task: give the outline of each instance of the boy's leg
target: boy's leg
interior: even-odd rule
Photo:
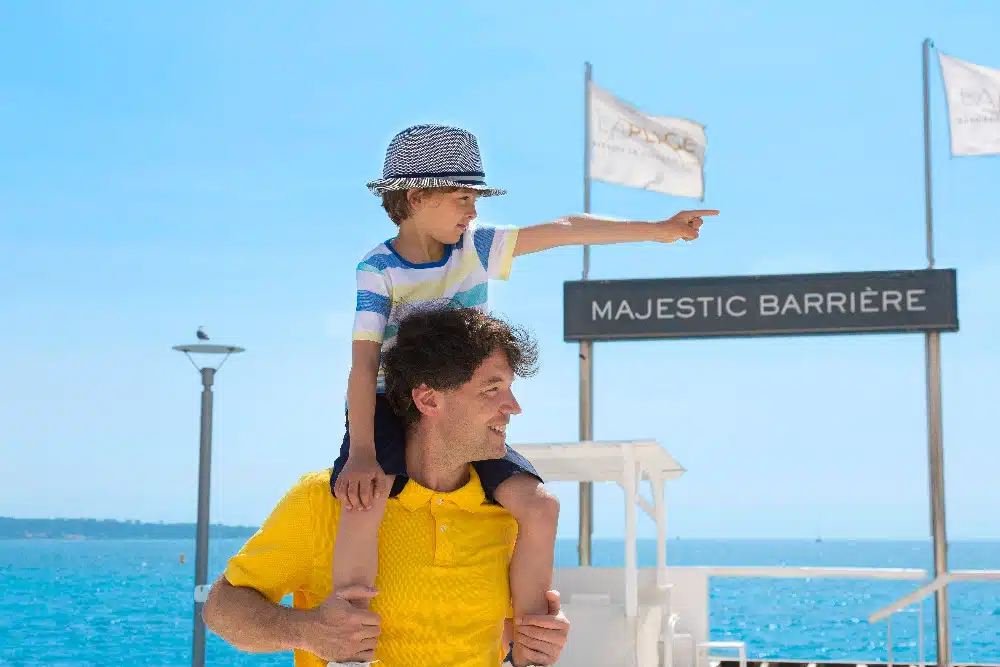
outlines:
[[[509,575],[512,600],[515,618],[527,614],[547,614],[548,604],[545,593],[551,589],[554,566],[554,552],[559,509],[559,500],[547,491],[529,463],[518,454],[508,448],[508,457],[502,460],[477,462],[477,468],[489,495],[494,470],[505,477],[492,491],[493,499],[510,512],[518,524],[518,534],[511,561]],[[515,666],[522,667],[527,663],[515,635],[513,654]]]
[[[515,617],[525,614],[545,614],[549,608],[545,594],[551,588],[554,565],[554,551],[559,509],[559,500],[547,491],[538,479],[528,473],[519,473],[501,483],[494,493],[497,502],[510,512],[518,524],[518,533],[510,567],[511,593]]]
[[[333,552],[332,573],[332,590],[337,590],[353,584],[373,587],[377,575],[378,561],[378,531],[386,504],[386,499],[375,498],[369,510],[348,510],[341,506]],[[345,434],[341,455],[334,464],[330,482],[331,494],[334,490],[336,481],[347,458],[349,447],[349,437]],[[331,662],[329,667],[370,667],[371,662]],[[368,599],[352,600],[351,604],[366,610],[369,605]]]
[[[341,507],[333,556],[332,585],[334,590],[352,585],[374,586],[378,565],[378,532],[388,499],[384,496],[374,499],[370,509],[347,510]],[[402,425],[384,397],[380,394],[376,399],[374,420],[376,459],[386,476],[391,497],[399,492],[396,488],[397,476],[405,472],[405,457]],[[350,451],[349,426],[348,422],[340,454],[334,465],[330,484],[332,493],[338,476],[346,463]],[[368,608],[368,600],[353,602],[357,607]],[[399,479],[400,484],[406,481],[404,477]]]
[[[375,499],[369,510],[351,510],[341,509],[333,558],[333,568],[332,577],[333,589],[337,590],[351,585],[374,586],[378,565],[378,532],[388,498],[383,497]],[[356,606],[367,609],[369,601],[365,599],[351,602]],[[389,475],[389,484],[392,485],[394,478]]]
[[[333,554],[332,585],[334,590],[353,584],[374,587],[378,566],[378,533],[388,498],[375,499],[369,510],[348,510],[341,508]],[[402,425],[383,396],[379,394],[376,398],[374,420],[376,459],[386,476],[391,496],[398,493],[396,482],[405,483],[405,447]],[[333,467],[330,484],[332,494],[338,476],[348,458],[350,446],[349,434],[350,430],[348,422],[340,455]],[[368,667],[371,663],[347,662],[343,663],[330,663],[331,667]],[[356,606],[367,609],[369,605],[368,599],[351,602]]]

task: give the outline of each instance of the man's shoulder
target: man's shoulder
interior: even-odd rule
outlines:
[[[327,468],[326,469],[318,470],[306,473],[300,477],[296,484],[310,489],[317,486],[324,486],[329,487],[329,481],[332,473],[331,469]]]
[[[339,520],[340,506],[330,487],[331,469],[325,469],[304,474],[290,486],[275,509],[275,515],[283,518],[276,525],[301,525],[304,520],[314,527],[333,525]],[[323,528],[320,533],[326,532]]]
[[[292,486],[286,495],[295,496],[307,501],[311,504],[332,502],[336,504],[336,499],[333,495],[330,487],[331,469],[324,469],[303,474]]]

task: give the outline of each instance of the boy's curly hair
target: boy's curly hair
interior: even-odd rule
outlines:
[[[538,345],[528,331],[473,308],[424,307],[409,314],[401,321],[394,343],[384,355],[386,397],[407,428],[417,422],[421,414],[412,401],[412,390],[424,385],[436,390],[454,390],[467,383],[485,360],[499,349],[504,352],[515,375],[519,377],[530,377],[537,372]]]

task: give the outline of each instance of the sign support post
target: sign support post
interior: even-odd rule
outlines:
[[[938,331],[926,331],[925,336],[925,356],[927,395],[929,493],[930,497],[935,578],[947,573],[947,543],[945,513],[943,457],[943,440],[941,380],[940,335]],[[923,44],[923,89],[925,216],[928,269],[934,269],[930,123],[929,96],[929,65],[931,42],[928,38]],[[947,587],[942,587],[935,594],[937,663],[939,667],[951,667],[948,595]]]

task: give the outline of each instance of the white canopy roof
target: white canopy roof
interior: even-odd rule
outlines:
[[[526,444],[511,445],[515,449],[531,461],[545,481],[610,481],[623,482],[625,473],[625,463],[630,454],[640,469],[642,478],[668,480],[679,478],[686,471],[658,442],[650,440],[618,441]]]

